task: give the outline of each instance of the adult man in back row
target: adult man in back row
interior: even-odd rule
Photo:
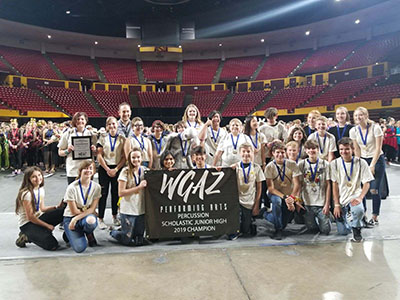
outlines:
[[[131,109],[130,105],[126,102],[124,102],[119,105],[119,113],[120,119],[118,120],[118,124],[117,133],[123,135],[127,138],[133,134],[131,120],[130,121],[131,113]]]

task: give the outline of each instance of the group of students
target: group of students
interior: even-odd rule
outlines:
[[[239,119],[232,119],[227,129],[220,126],[221,114],[213,110],[206,123],[202,123],[199,110],[192,104],[187,107],[182,120],[175,124],[173,133],[167,130],[161,120],[153,121],[150,134],[144,134],[143,120],[137,116],[131,120],[131,107],[126,103],[121,103],[119,110],[120,118],[108,117],[106,121],[106,130],[97,137],[87,127],[88,118],[85,112],[77,112],[72,119],[72,127],[63,133],[58,143],[58,155],[65,158],[68,185],[62,202],[53,208],[44,205],[44,181],[41,169],[34,167],[27,169],[16,201],[16,211],[19,216],[20,234],[15,244],[23,248],[27,242],[32,242],[47,250],[58,249],[58,243],[52,234],[55,225],[63,223],[64,231],[63,238],[77,252],[83,252],[87,246],[97,245],[93,232],[98,225],[100,229],[108,228],[104,221],[106,202],[110,189],[113,224],[110,228],[110,236],[121,244],[141,246],[147,242],[144,238],[145,190],[147,183],[143,176],[148,169],[162,170],[230,167],[236,169],[240,204],[240,233],[231,233],[228,239],[235,239],[242,235],[254,234],[253,218],[259,215],[275,225],[274,239],[283,239],[282,231],[291,220],[304,222],[310,231],[319,231],[324,234],[330,234],[332,212],[336,221],[339,234],[353,233],[353,241],[362,241],[361,227],[377,225],[381,201],[379,189],[386,168],[382,154],[382,128],[369,119],[367,109],[360,107],[354,111],[355,126],[350,124],[350,117],[346,108],[341,107],[336,110],[336,125],[328,129],[328,120],[317,111],[313,111],[308,115],[306,127],[277,121],[277,110],[273,108],[266,109],[264,125],[253,116],[246,117],[244,127]],[[73,160],[73,136],[91,136],[92,143],[91,147],[97,159],[99,184],[92,180],[97,168],[93,160]],[[370,191],[373,199],[372,218],[368,221],[366,217],[365,195]],[[352,214],[351,223],[347,219],[347,211]]]

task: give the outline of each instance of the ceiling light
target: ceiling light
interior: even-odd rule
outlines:
[[[68,10],[64,13],[69,14],[72,12],[69,10]]]
[[[306,31],[305,34],[306,36],[310,35],[310,31]]]
[[[47,38],[50,39],[53,37],[51,35],[47,35]]]
[[[140,48],[142,46],[140,44],[136,47]]]
[[[222,47],[223,44],[221,43],[220,42],[219,47]]]
[[[342,0],[335,0],[336,2],[340,2]]]
[[[180,45],[177,47],[182,48],[182,46]]]
[[[98,41],[95,41],[94,44],[97,45],[98,43]]]
[[[263,43],[266,41],[263,39],[259,40]]]
[[[360,20],[358,19],[357,20],[356,19],[354,23],[356,24],[359,24],[360,22]]]

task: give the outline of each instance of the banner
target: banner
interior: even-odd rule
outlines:
[[[146,229],[148,238],[167,238],[201,236],[215,236],[236,233],[239,228],[239,204],[236,174],[235,169],[225,168],[220,171],[213,169],[205,169],[162,171],[148,171],[144,177],[147,181],[146,196]]]

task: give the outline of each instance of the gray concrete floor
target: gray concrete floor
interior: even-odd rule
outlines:
[[[190,244],[183,245],[176,241],[166,241],[143,247],[123,247],[112,243],[106,231],[95,230],[100,247],[89,248],[82,254],[76,254],[63,243],[59,229],[54,232],[62,247],[57,252],[47,252],[31,244],[22,249],[16,247],[14,243],[18,233],[17,218],[14,213],[15,198],[22,176],[11,178],[0,174],[0,224],[2,231],[0,238],[0,299],[76,299],[84,297],[94,297],[101,299],[303,299],[400,299],[399,287],[400,279],[400,228],[398,203],[400,199],[400,167],[390,167],[387,171],[391,187],[390,197],[382,202],[381,224],[373,229],[363,230],[364,242],[360,244],[351,243],[348,237],[336,236],[336,228],[329,237],[301,233],[302,225],[291,225],[286,232],[286,238],[281,241],[274,241],[269,237],[273,229],[267,222],[259,221],[257,237],[249,239],[240,238],[236,241],[201,239]],[[58,204],[66,187],[66,178],[58,173],[53,177],[46,179],[46,203]],[[111,220],[110,211],[106,210],[106,222]],[[368,201],[368,211],[372,202]]]

